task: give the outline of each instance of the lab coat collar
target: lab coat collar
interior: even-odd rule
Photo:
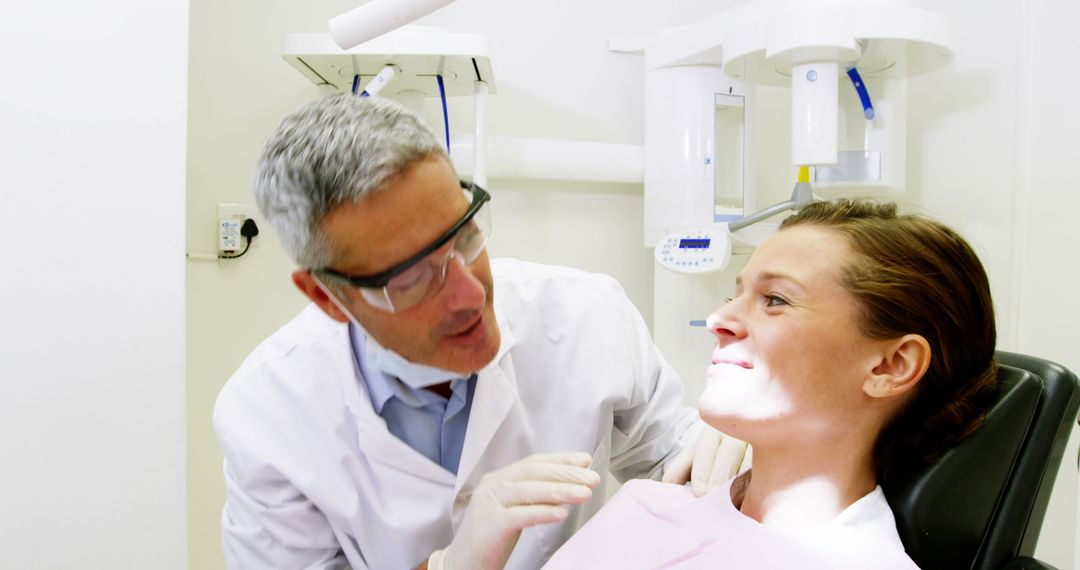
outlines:
[[[454,475],[422,454],[412,448],[392,434],[388,429],[384,420],[376,414],[361,371],[353,353],[351,335],[343,334],[344,341],[338,345],[343,352],[336,360],[339,367],[338,372],[343,381],[343,399],[347,409],[354,418],[357,431],[357,445],[363,455],[370,460],[399,471],[410,473],[436,483],[450,487],[454,486]]]
[[[500,345],[494,360],[479,371],[455,487],[455,495],[471,479],[476,467],[492,442],[496,433],[502,425],[518,400],[518,395],[512,358],[509,352],[516,342],[509,321],[496,297],[495,312],[500,331]],[[493,469],[501,466],[493,464]]]
[[[500,296],[496,292],[494,304],[496,321],[500,331],[500,344],[495,357],[492,363],[498,363],[501,359],[514,345],[516,341],[513,335],[508,315]]]
[[[502,425],[518,399],[511,356],[507,354],[479,372],[467,429],[465,442],[463,447],[456,480],[455,491],[460,491],[473,474],[476,467],[495,438],[496,433]]]

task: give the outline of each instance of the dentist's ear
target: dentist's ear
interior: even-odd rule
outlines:
[[[292,273],[292,280],[298,289],[329,316],[334,320],[344,323],[349,323],[349,317],[342,309],[337,300],[324,284],[309,270],[297,270]]]
[[[871,397],[880,398],[894,397],[910,391],[924,376],[929,366],[932,355],[930,346],[923,336],[915,334],[910,334],[885,343],[885,350],[879,363],[875,366],[863,385],[863,391]]]

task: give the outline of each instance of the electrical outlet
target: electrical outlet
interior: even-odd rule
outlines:
[[[257,216],[257,209],[254,205],[238,203],[218,203],[218,214],[217,247],[219,254],[228,255],[235,255],[244,250],[246,245],[246,239],[241,234],[241,228],[244,220],[250,218],[261,224]],[[259,241],[256,237],[250,247],[256,247]]]

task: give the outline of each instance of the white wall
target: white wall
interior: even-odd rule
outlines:
[[[1021,173],[1015,210],[1021,221],[1018,230],[1021,247],[1016,268],[1022,276],[1015,297],[1019,299],[1017,350],[1058,361],[1075,372],[1080,372],[1080,333],[1075,326],[1080,314],[1080,266],[1075,249],[1080,240],[1080,230],[1075,217],[1080,208],[1076,169],[1080,162],[1080,148],[1075,139],[1080,129],[1080,111],[1074,102],[1080,83],[1075,74],[1060,71],[1080,54],[1080,37],[1069,23],[1080,20],[1080,4],[1059,0],[1040,0],[1024,4],[1022,19],[1026,47],[1022,66],[1027,89],[1018,119],[1018,160]],[[1037,553],[1064,568],[1080,568],[1080,532],[1076,523],[1078,494],[1077,460],[1080,449],[1080,430],[1074,428],[1054,490]]]
[[[947,3],[927,1],[920,3],[951,18],[955,28],[953,63],[942,71],[912,82],[909,97],[909,190],[915,202],[962,231],[974,242],[989,271],[998,314],[1000,347],[1056,360],[1076,371],[1080,369],[1077,347],[1080,335],[1073,331],[1080,309],[1075,293],[1080,287],[1080,266],[1070,262],[1073,245],[1080,242],[1080,228],[1072,219],[1080,204],[1072,171],[1080,158],[1074,135],[1080,128],[1080,112],[1072,101],[1080,86],[1075,74],[1062,72],[1080,52],[1080,40],[1067,24],[1080,16],[1080,6],[1063,0],[993,0],[956,0]],[[1075,427],[1051,499],[1036,555],[1057,568],[1075,568],[1078,433]]]
[[[0,19],[0,51],[6,55],[0,91],[0,241],[5,247],[0,291],[0,439],[0,568],[40,569],[186,568],[187,564],[185,524],[184,435],[183,256],[188,1],[113,0],[93,2],[63,1],[12,4]]]
[[[532,261],[572,266],[616,276],[646,318],[651,320],[652,308],[651,251],[634,246],[641,243],[643,232],[640,186],[637,193],[544,192],[519,189],[528,186],[520,181],[494,181],[501,189],[492,205],[495,222],[490,250],[493,256],[526,259]],[[535,212],[545,212],[544,216],[537,216]]]

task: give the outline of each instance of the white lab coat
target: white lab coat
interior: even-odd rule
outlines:
[[[312,305],[261,344],[243,363],[219,395],[214,414],[215,427],[224,452],[227,501],[221,523],[228,568],[365,568],[394,570],[416,567],[451,540],[480,476],[536,452],[585,451],[593,455],[593,468],[602,473],[609,470],[621,479],[659,476],[662,465],[697,435],[697,412],[681,406],[682,388],[675,374],[655,348],[642,318],[613,278],[579,271],[508,260],[492,261],[501,344],[495,360],[479,372],[457,477],[394,437],[373,410],[353,356],[348,329]],[[525,530],[506,568],[536,569],[601,506],[607,491],[602,487],[565,521]]]

